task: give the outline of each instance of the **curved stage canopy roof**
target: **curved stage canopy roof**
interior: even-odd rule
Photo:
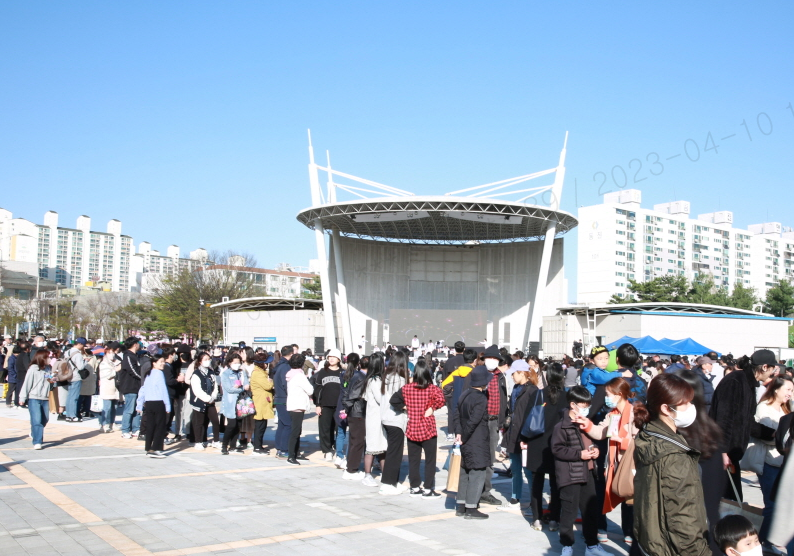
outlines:
[[[326,204],[302,210],[297,217],[300,222],[313,229],[318,218],[325,230],[337,230],[345,236],[407,243],[452,244],[532,241],[543,239],[549,222],[556,221],[556,235],[560,236],[576,226],[579,222],[569,213],[541,206],[509,201],[446,196],[407,196],[375,198]]]

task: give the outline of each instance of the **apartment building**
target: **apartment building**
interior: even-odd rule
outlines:
[[[233,265],[212,265],[204,267],[201,271],[216,273],[222,272],[233,273],[251,282],[256,289],[256,296],[264,296],[290,298],[297,298],[304,297],[309,293],[305,286],[312,283],[317,275],[302,268],[294,267],[285,263],[280,263],[276,270],[241,266],[234,261],[230,261]]]
[[[775,222],[752,225],[746,230],[733,228],[733,212],[723,211],[701,214],[694,218],[690,216],[690,202],[676,201],[654,205],[653,209],[641,208],[641,191],[632,189],[605,194],[603,204],[579,208],[577,302],[591,304],[605,303],[614,294],[623,297],[627,295],[629,280],[644,281],[666,275],[681,275],[691,280],[702,274],[711,274],[716,284],[732,289],[738,283],[755,288],[760,298],[781,279],[792,279],[792,260],[794,256],[794,231]]]
[[[188,258],[181,257],[179,245],[170,245],[164,255],[153,249],[150,243],[145,241],[138,244],[137,253],[133,255],[130,272],[131,291],[147,294],[153,290],[163,277],[176,275],[185,270],[194,271],[208,264],[208,252],[202,248],[191,251]]]
[[[14,218],[10,211],[0,208],[0,259],[28,264],[30,273],[56,282],[65,287],[79,287],[88,282],[107,282],[114,291],[128,291],[130,259],[132,248],[132,238],[122,234],[122,223],[115,219],[108,222],[105,232],[91,230],[91,218],[84,215],[79,217],[74,228],[60,227],[58,213],[51,210],[45,214],[43,224],[36,224],[23,218]]]

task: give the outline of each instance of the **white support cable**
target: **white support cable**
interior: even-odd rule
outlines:
[[[497,193],[489,194],[485,197],[486,193],[480,193],[468,196],[475,199],[496,197],[515,194],[519,193],[523,193],[533,191],[540,193],[546,190],[551,188],[553,186],[540,186],[531,188],[519,190],[514,190]],[[532,195],[528,195],[528,197]]]
[[[473,187],[455,191],[446,194],[447,196],[451,196],[476,190],[503,184],[517,180],[525,181],[553,173],[557,171],[557,167],[552,169],[546,170],[512,178],[507,179]]]
[[[517,178],[508,183],[482,191],[479,191],[471,194],[469,197],[474,198],[487,196],[491,192],[510,187],[529,181],[530,178],[525,178],[521,179]]]
[[[365,189],[343,184],[335,183],[336,187],[358,196],[364,199],[369,199],[367,197],[355,192],[357,191],[371,193],[377,195],[381,194],[383,192]]]
[[[491,195],[490,194],[488,198],[517,194],[519,193],[534,192],[534,194],[527,195],[523,198],[528,198],[534,195],[541,194],[548,190],[552,189],[552,186],[543,186],[541,187],[531,188],[519,190],[516,190],[498,193]],[[471,197],[474,198],[480,198],[478,197]]]
[[[351,179],[370,186],[375,187],[384,191],[392,193],[396,196],[413,196],[413,193],[396,188],[383,184],[362,178],[336,170],[324,167],[318,165],[318,169],[327,172],[332,173],[340,177]]]

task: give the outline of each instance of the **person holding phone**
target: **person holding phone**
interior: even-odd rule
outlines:
[[[551,450],[554,457],[557,482],[560,491],[561,511],[559,527],[560,542],[563,547],[561,552],[562,556],[572,556],[574,540],[573,526],[578,513],[582,514],[582,527],[586,545],[586,556],[604,556],[608,554],[600,545],[598,539],[598,519],[601,514],[595,487],[596,460],[600,451],[581,429],[577,421],[589,414],[593,395],[583,386],[574,386],[567,393],[568,411],[564,413],[563,418],[555,427],[552,435]]]

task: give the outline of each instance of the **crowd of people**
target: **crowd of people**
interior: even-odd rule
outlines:
[[[290,465],[300,465],[302,428],[306,414],[316,413],[321,456],[341,470],[340,478],[379,488],[379,494],[439,498],[436,481],[439,427],[434,414],[446,406],[450,459],[460,457],[455,514],[468,520],[488,519],[481,505],[503,505],[492,491],[495,472],[511,478],[511,494],[505,506],[523,509],[532,529],[558,532],[563,555],[573,554],[575,522],[580,515],[586,555],[607,554],[600,545],[608,540],[606,515],[620,506],[623,540],[633,555],[794,554],[794,466],[788,456],[794,434],[793,372],[766,349],[736,359],[711,352],[700,356],[642,357],[631,343],[612,351],[598,345],[581,358],[541,359],[495,346],[474,349],[462,343],[422,353],[422,345],[342,355],[336,348],[318,356],[289,344],[271,354],[242,344],[229,348],[158,342],[145,344],[137,337],[101,345],[81,337],[68,344],[38,336],[29,341],[4,338],[1,354],[7,406],[29,409],[33,447],[41,450],[49,415],[68,423],[96,417],[101,433],[114,433],[119,412],[121,438],[142,440],[147,457],[166,458],[166,446],[186,441],[193,449],[276,457]],[[756,472],[763,497],[763,523],[757,531],[745,517],[734,515],[721,519],[720,503],[743,498],[742,470]],[[276,419],[272,451],[265,447],[265,432]],[[407,488],[400,468],[407,443]],[[543,498],[548,479],[549,502]],[[524,497],[524,478],[530,492]]]

